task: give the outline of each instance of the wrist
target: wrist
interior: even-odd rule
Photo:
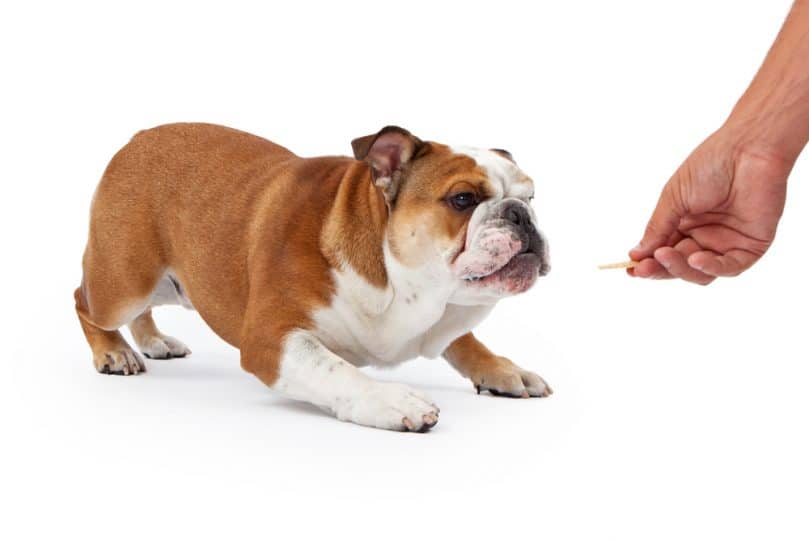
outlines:
[[[755,156],[791,168],[806,144],[809,137],[808,125],[802,118],[797,122],[789,110],[769,109],[765,107],[749,107],[740,102],[720,130],[724,133],[736,154]]]

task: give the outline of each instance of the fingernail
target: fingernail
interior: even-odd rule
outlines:
[[[698,261],[695,261],[693,257],[689,257],[687,260],[688,265],[692,268],[699,271],[703,271],[704,265],[699,263]]]

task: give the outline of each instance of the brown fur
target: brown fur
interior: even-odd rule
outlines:
[[[487,377],[493,378],[498,368],[507,365],[510,361],[493,353],[470,332],[455,340],[445,351],[444,355],[451,365],[464,376],[472,380],[474,384],[479,385],[485,383]]]
[[[100,370],[109,351],[132,351],[116,329],[148,309],[149,296],[168,268],[176,275],[201,316],[218,335],[241,350],[242,366],[270,385],[276,381],[283,338],[290,330],[309,327],[312,310],[329,303],[333,288],[330,270],[345,262],[374,285],[384,287],[387,282],[381,245],[390,214],[366,164],[346,157],[301,158],[279,145],[237,130],[208,124],[170,124],[138,133],[110,162],[98,187],[92,206],[89,238],[83,261],[84,277],[75,294],[77,313]],[[469,157],[453,155],[446,146],[426,142],[412,168],[396,204],[409,208],[392,227],[402,243],[417,221],[424,222],[423,212],[440,213],[440,219],[427,218],[444,230],[430,232],[455,241],[469,217],[450,211],[442,201],[453,181],[484,182],[485,176]],[[159,334],[150,317],[134,328]]]
[[[382,246],[387,222],[388,211],[383,198],[372,183],[368,181],[367,168],[364,164],[357,162],[349,168],[329,214],[326,219],[321,236],[321,243],[326,257],[332,267],[339,268],[342,264],[347,263],[370,283],[381,288],[387,286],[387,278],[382,250],[378,248]],[[368,248],[357,250],[357,245]]]
[[[520,368],[509,359],[494,354],[470,332],[455,340],[443,353],[448,362],[462,375],[470,379],[478,390],[486,389],[498,394],[509,395],[515,397],[529,397],[529,393],[525,388],[529,382],[528,377],[537,377]],[[543,397],[552,394],[552,390],[546,386],[542,394]]]
[[[421,243],[428,239],[448,249],[454,246],[460,247],[471,212],[458,212],[451,209],[445,202],[448,195],[471,189],[484,199],[489,195],[486,174],[471,157],[452,153],[447,146],[429,142],[430,151],[412,164],[404,187],[397,200],[400,209],[392,215],[391,250],[402,263],[415,267],[422,262],[421,255],[428,252]]]

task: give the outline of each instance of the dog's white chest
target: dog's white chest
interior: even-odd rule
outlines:
[[[370,284],[351,269],[334,272],[336,292],[329,307],[318,311],[313,315],[317,335],[330,349],[355,365],[392,365],[419,355],[422,338],[441,318],[445,311],[448,294],[435,284],[406,281],[395,288],[389,284],[386,288],[381,289]]]
[[[390,366],[420,356],[435,357],[441,354],[452,341],[469,331],[487,316],[494,305],[464,306],[447,303],[454,289],[453,281],[434,274],[416,276],[411,273],[405,277],[397,274],[395,266],[391,275],[392,279],[386,288],[381,289],[370,284],[350,268],[334,272],[336,291],[330,306],[314,313],[315,334],[331,350],[353,364],[359,366],[367,365]]]

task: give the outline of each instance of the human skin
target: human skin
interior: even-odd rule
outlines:
[[[693,151],[665,185],[639,244],[628,253],[638,265],[626,271],[632,276],[657,279],[678,278],[705,286],[718,277],[736,276],[751,267],[767,250],[773,241],[784,206],[788,177],[796,160],[809,139],[809,0],[796,0],[784,24],[760,69],[724,124]]]

